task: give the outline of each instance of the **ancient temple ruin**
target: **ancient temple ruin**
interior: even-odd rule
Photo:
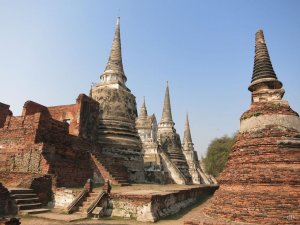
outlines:
[[[97,130],[97,142],[103,146],[103,151],[106,155],[114,158],[118,161],[123,161],[124,165],[128,170],[130,181],[139,182],[144,181],[143,160],[141,153],[142,149],[142,145],[135,126],[135,121],[137,117],[137,113],[135,97],[127,87],[126,84],[127,78],[124,72],[122,61],[120,30],[120,18],[118,18],[113,42],[110,55],[105,69],[103,73],[100,77],[100,82],[93,85],[91,92],[91,97],[99,103],[101,117],[99,118]]]
[[[226,165],[225,169],[218,178],[220,185],[220,189],[216,191],[209,206],[204,209],[204,214],[199,212],[199,218],[185,223],[188,224],[230,224],[233,222],[245,222],[248,224],[300,224],[300,144],[300,119],[298,113],[292,110],[286,100],[282,99],[285,92],[273,69],[262,30],[259,30],[256,34],[254,66],[251,84],[248,88],[252,95],[250,109],[243,113],[240,119],[240,129]]]

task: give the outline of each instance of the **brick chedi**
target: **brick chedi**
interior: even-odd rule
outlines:
[[[206,214],[219,224],[226,224],[230,221],[241,222],[245,222],[253,224],[300,224],[300,119],[298,114],[291,109],[287,101],[282,99],[284,92],[282,88],[282,84],[277,78],[272,66],[264,38],[263,31],[259,30],[256,34],[256,41],[254,67],[252,79],[249,89],[252,93],[252,103],[250,109],[243,114],[240,119],[240,129],[230,155],[225,169],[218,178],[220,184],[220,188],[214,195],[210,206],[205,209]]]
[[[173,122],[171,108],[168,83],[167,83],[164,101],[162,116],[161,121],[158,126],[158,139],[162,149],[162,151],[166,152],[171,161],[179,170],[184,177],[185,177],[186,183],[192,183],[192,179],[189,173],[189,168],[185,157],[183,153],[181,144],[180,137],[176,132],[176,130],[174,127],[175,123]]]
[[[131,181],[144,181],[143,160],[141,153],[142,145],[135,126],[135,122],[137,115],[136,102],[135,97],[126,86],[127,77],[125,75],[123,67],[121,50],[120,27],[120,20],[118,19],[113,42],[108,62],[104,71],[100,78],[100,82],[93,85],[90,95],[94,99],[99,103],[101,117],[98,122],[97,141],[102,144],[104,153],[108,156],[122,161],[127,168],[130,176]]]

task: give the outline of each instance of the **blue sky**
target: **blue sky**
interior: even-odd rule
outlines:
[[[20,114],[24,102],[29,99],[47,106],[53,105],[72,104],[80,93],[88,93],[92,82],[97,82],[106,65],[113,37],[117,15],[121,15],[121,32],[124,68],[128,79],[127,85],[136,97],[139,111],[144,95],[149,113],[155,113],[159,122],[161,116],[166,80],[169,80],[173,117],[177,131],[182,137],[186,112],[189,112],[191,131],[196,150],[201,154],[205,153],[207,147],[212,139],[226,134],[231,135],[239,128],[239,117],[250,106],[250,93],[247,88],[251,80],[254,54],[254,36],[259,27],[263,29],[274,69],[279,79],[283,82],[286,93],[285,97],[295,111],[300,113],[300,1],[282,0],[215,1],[185,0],[160,0],[142,1],[138,0],[82,1],[72,0],[26,1],[0,0],[0,101],[10,105],[15,115]]]

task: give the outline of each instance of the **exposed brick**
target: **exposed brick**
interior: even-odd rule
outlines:
[[[4,215],[5,214],[5,210],[7,201],[9,198],[9,193],[7,189],[8,188],[5,188],[2,184],[1,182],[0,185],[0,215]]]
[[[2,128],[3,127],[7,116],[12,116],[12,112],[9,110],[10,106],[0,102],[0,128]]]

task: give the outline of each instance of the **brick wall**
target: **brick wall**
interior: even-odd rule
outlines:
[[[63,122],[64,121],[69,123],[69,133],[73,135],[80,136],[92,140],[96,140],[96,129],[99,116],[99,103],[94,100],[83,94],[80,94],[76,100],[76,104],[58,106],[48,107],[48,110],[50,114],[51,118],[55,119],[55,120]]]
[[[98,105],[95,101],[84,95],[80,95],[77,99],[76,104],[64,106],[50,107],[48,108],[32,101],[28,101],[24,104],[22,116],[15,117],[6,112],[6,119],[0,131],[0,144],[1,148],[0,155],[0,181],[11,186],[29,187],[34,180],[47,174],[51,174],[51,182],[53,186],[82,186],[88,178],[92,178],[92,168],[90,158],[89,150],[102,152],[100,146],[96,143],[92,142],[93,130],[99,115]],[[71,119],[70,125],[64,120]],[[5,110],[2,110],[2,116]],[[4,105],[1,109],[5,109]]]
[[[7,210],[5,210],[8,198],[9,198],[9,193],[7,189],[8,188],[5,188],[2,184],[1,182],[0,184],[0,216],[5,214],[5,211]]]
[[[0,102],[0,128],[2,128],[5,122],[7,116],[12,116],[12,112],[9,110],[10,106]]]

